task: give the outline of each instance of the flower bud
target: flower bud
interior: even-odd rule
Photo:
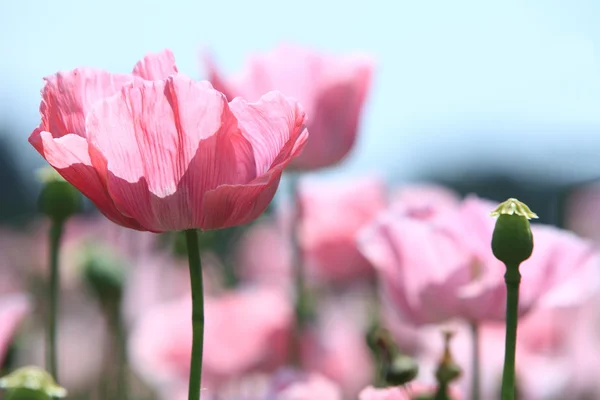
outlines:
[[[386,383],[392,386],[398,386],[406,384],[415,379],[419,371],[418,363],[411,357],[404,355],[398,355],[392,360],[391,364],[386,367],[384,379],[385,379]]]
[[[492,212],[490,216],[498,216],[492,238],[492,250],[495,257],[506,265],[518,265],[530,257],[533,250],[533,238],[530,226],[529,219],[538,217],[527,206],[516,199],[511,198],[500,204],[497,209]]]
[[[0,379],[0,388],[7,390],[6,400],[49,400],[53,398],[62,398],[66,396],[67,390],[56,384],[52,376],[45,371],[37,367],[30,366],[21,368]]]
[[[62,222],[79,210],[81,206],[81,195],[79,191],[69,183],[62,178],[56,171],[48,167],[48,169],[44,169],[39,173],[39,177],[44,185],[38,199],[38,204],[41,211],[46,215],[55,221]]]
[[[448,331],[443,331],[444,339],[444,351],[438,365],[436,372],[436,377],[439,384],[444,387],[453,381],[459,378],[462,374],[462,369],[454,360],[453,356],[450,349],[450,342],[454,335],[454,332]]]
[[[117,256],[114,252],[109,249],[93,244],[89,244],[84,247],[81,257],[80,265],[82,266],[83,274],[85,280],[95,293],[103,305],[109,305],[114,302],[116,306],[121,298],[122,290],[126,277],[126,267],[124,261]]]

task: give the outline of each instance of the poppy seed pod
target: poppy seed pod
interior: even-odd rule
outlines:
[[[81,206],[81,196],[79,191],[57,173],[49,168],[41,171],[40,177],[44,184],[38,199],[38,204],[41,211],[47,216],[56,221],[64,221],[77,212]]]
[[[454,331],[443,331],[444,343],[444,350],[435,373],[436,378],[440,386],[444,387],[448,385],[453,381],[461,377],[462,373],[462,369],[455,361],[450,348],[450,343],[454,335]]]
[[[67,390],[56,384],[52,376],[45,371],[37,367],[30,366],[18,369],[6,376],[0,379],[0,388],[7,390],[7,400],[43,400],[55,398],[64,398],[67,394]]]
[[[498,216],[495,226],[492,238],[492,250],[495,257],[506,265],[519,265],[531,256],[533,249],[533,238],[530,226],[529,219],[538,217],[527,206],[516,199],[510,198],[499,205],[497,209],[492,212],[490,216]]]
[[[388,367],[385,373],[385,382],[392,386],[399,386],[404,385],[412,381],[417,377],[419,370],[419,366],[415,359],[405,355],[397,355]]]

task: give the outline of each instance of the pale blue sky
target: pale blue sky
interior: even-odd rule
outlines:
[[[365,114],[359,145],[341,171],[350,172],[378,171],[408,177],[419,171],[445,170],[458,175],[475,162],[482,168],[506,165],[513,171],[523,170],[520,161],[541,174],[567,180],[600,176],[600,70],[598,60],[600,2],[594,1],[511,0],[499,2],[475,0],[430,1],[370,0],[307,0],[295,2],[276,0],[231,1],[147,0],[1,0],[0,5],[0,120],[20,134],[12,138],[25,155],[19,158],[25,171],[40,160],[26,142],[27,134],[37,125],[41,78],[58,70],[88,65],[126,73],[143,54],[171,47],[183,73],[201,78],[198,55],[203,46],[211,48],[227,72],[239,69],[247,52],[268,49],[284,39],[337,52],[357,49],[372,53],[378,63],[374,85]]]

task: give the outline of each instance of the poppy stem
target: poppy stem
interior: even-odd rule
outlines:
[[[289,174],[290,180],[290,191],[293,213],[293,218],[291,232],[291,242],[293,261],[293,273],[296,296],[295,307],[295,314],[296,318],[294,332],[292,352],[292,363],[299,367],[301,363],[301,343],[304,330],[308,317],[308,308],[303,255],[299,242],[298,231],[301,217],[300,204],[298,193],[300,176],[296,173]]]
[[[439,383],[439,385],[436,391],[432,400],[448,400],[450,399],[448,393],[448,384],[446,383]]]
[[[129,372],[127,354],[127,334],[125,324],[119,312],[117,310],[115,323],[116,337],[116,342],[118,358],[117,369],[118,367],[117,376],[117,400],[126,400],[129,398],[128,393],[128,378]]]
[[[202,367],[204,332],[204,301],[202,271],[200,253],[198,239],[198,232],[194,229],[185,230],[191,283],[192,305],[192,324],[193,336],[189,385],[189,400],[196,400],[200,399]]]
[[[519,292],[519,287],[521,279],[521,275],[519,271],[519,265],[506,265],[505,281],[507,290],[506,323],[505,355],[502,382],[501,400],[514,400],[515,396],[515,363],[517,334],[518,314]]]
[[[480,335],[479,326],[477,322],[471,322],[470,326],[472,335],[472,368],[473,374],[472,374],[471,397],[472,400],[480,400],[480,368]]]
[[[49,236],[50,240],[50,278],[48,291],[49,299],[49,318],[47,330],[46,357],[46,366],[48,371],[58,383],[57,350],[57,325],[60,281],[59,258],[60,244],[62,236],[64,224],[64,220],[55,219],[51,219],[51,224]]]

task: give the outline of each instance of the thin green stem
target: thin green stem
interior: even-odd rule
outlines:
[[[480,340],[479,327],[477,322],[471,322],[470,326],[472,335],[472,374],[471,397],[472,400],[480,400],[480,369],[481,371],[480,362]]]
[[[190,273],[192,298],[192,322],[193,336],[188,397],[189,400],[196,400],[200,399],[202,369],[204,330],[204,300],[202,270],[198,239],[198,234],[195,229],[185,230]]]
[[[295,309],[295,317],[296,315],[294,334],[292,346],[292,363],[299,367],[301,360],[301,344],[302,336],[307,320],[308,308],[303,255],[299,245],[298,230],[300,219],[300,206],[298,197],[299,177],[297,174],[290,174],[290,194],[292,203],[293,215],[291,238],[294,283],[296,296]]]
[[[521,277],[518,265],[507,265],[507,271],[505,275],[505,280],[507,291],[506,322],[506,330],[505,353],[501,398],[503,400],[515,400],[515,363],[517,334],[518,314],[519,292],[519,288]]]
[[[50,264],[49,297],[49,318],[47,332],[46,365],[48,372],[52,375],[56,382],[59,382],[57,362],[57,324],[60,280],[59,259],[60,244],[63,230],[64,222],[61,220],[52,220],[50,230]]]
[[[117,400],[128,400],[128,391],[129,387],[128,383],[128,372],[127,345],[127,336],[125,324],[119,311],[117,310],[115,317],[116,343],[118,357],[117,368]]]
[[[448,391],[448,384],[446,383],[440,383],[433,398],[433,400],[449,400]]]

